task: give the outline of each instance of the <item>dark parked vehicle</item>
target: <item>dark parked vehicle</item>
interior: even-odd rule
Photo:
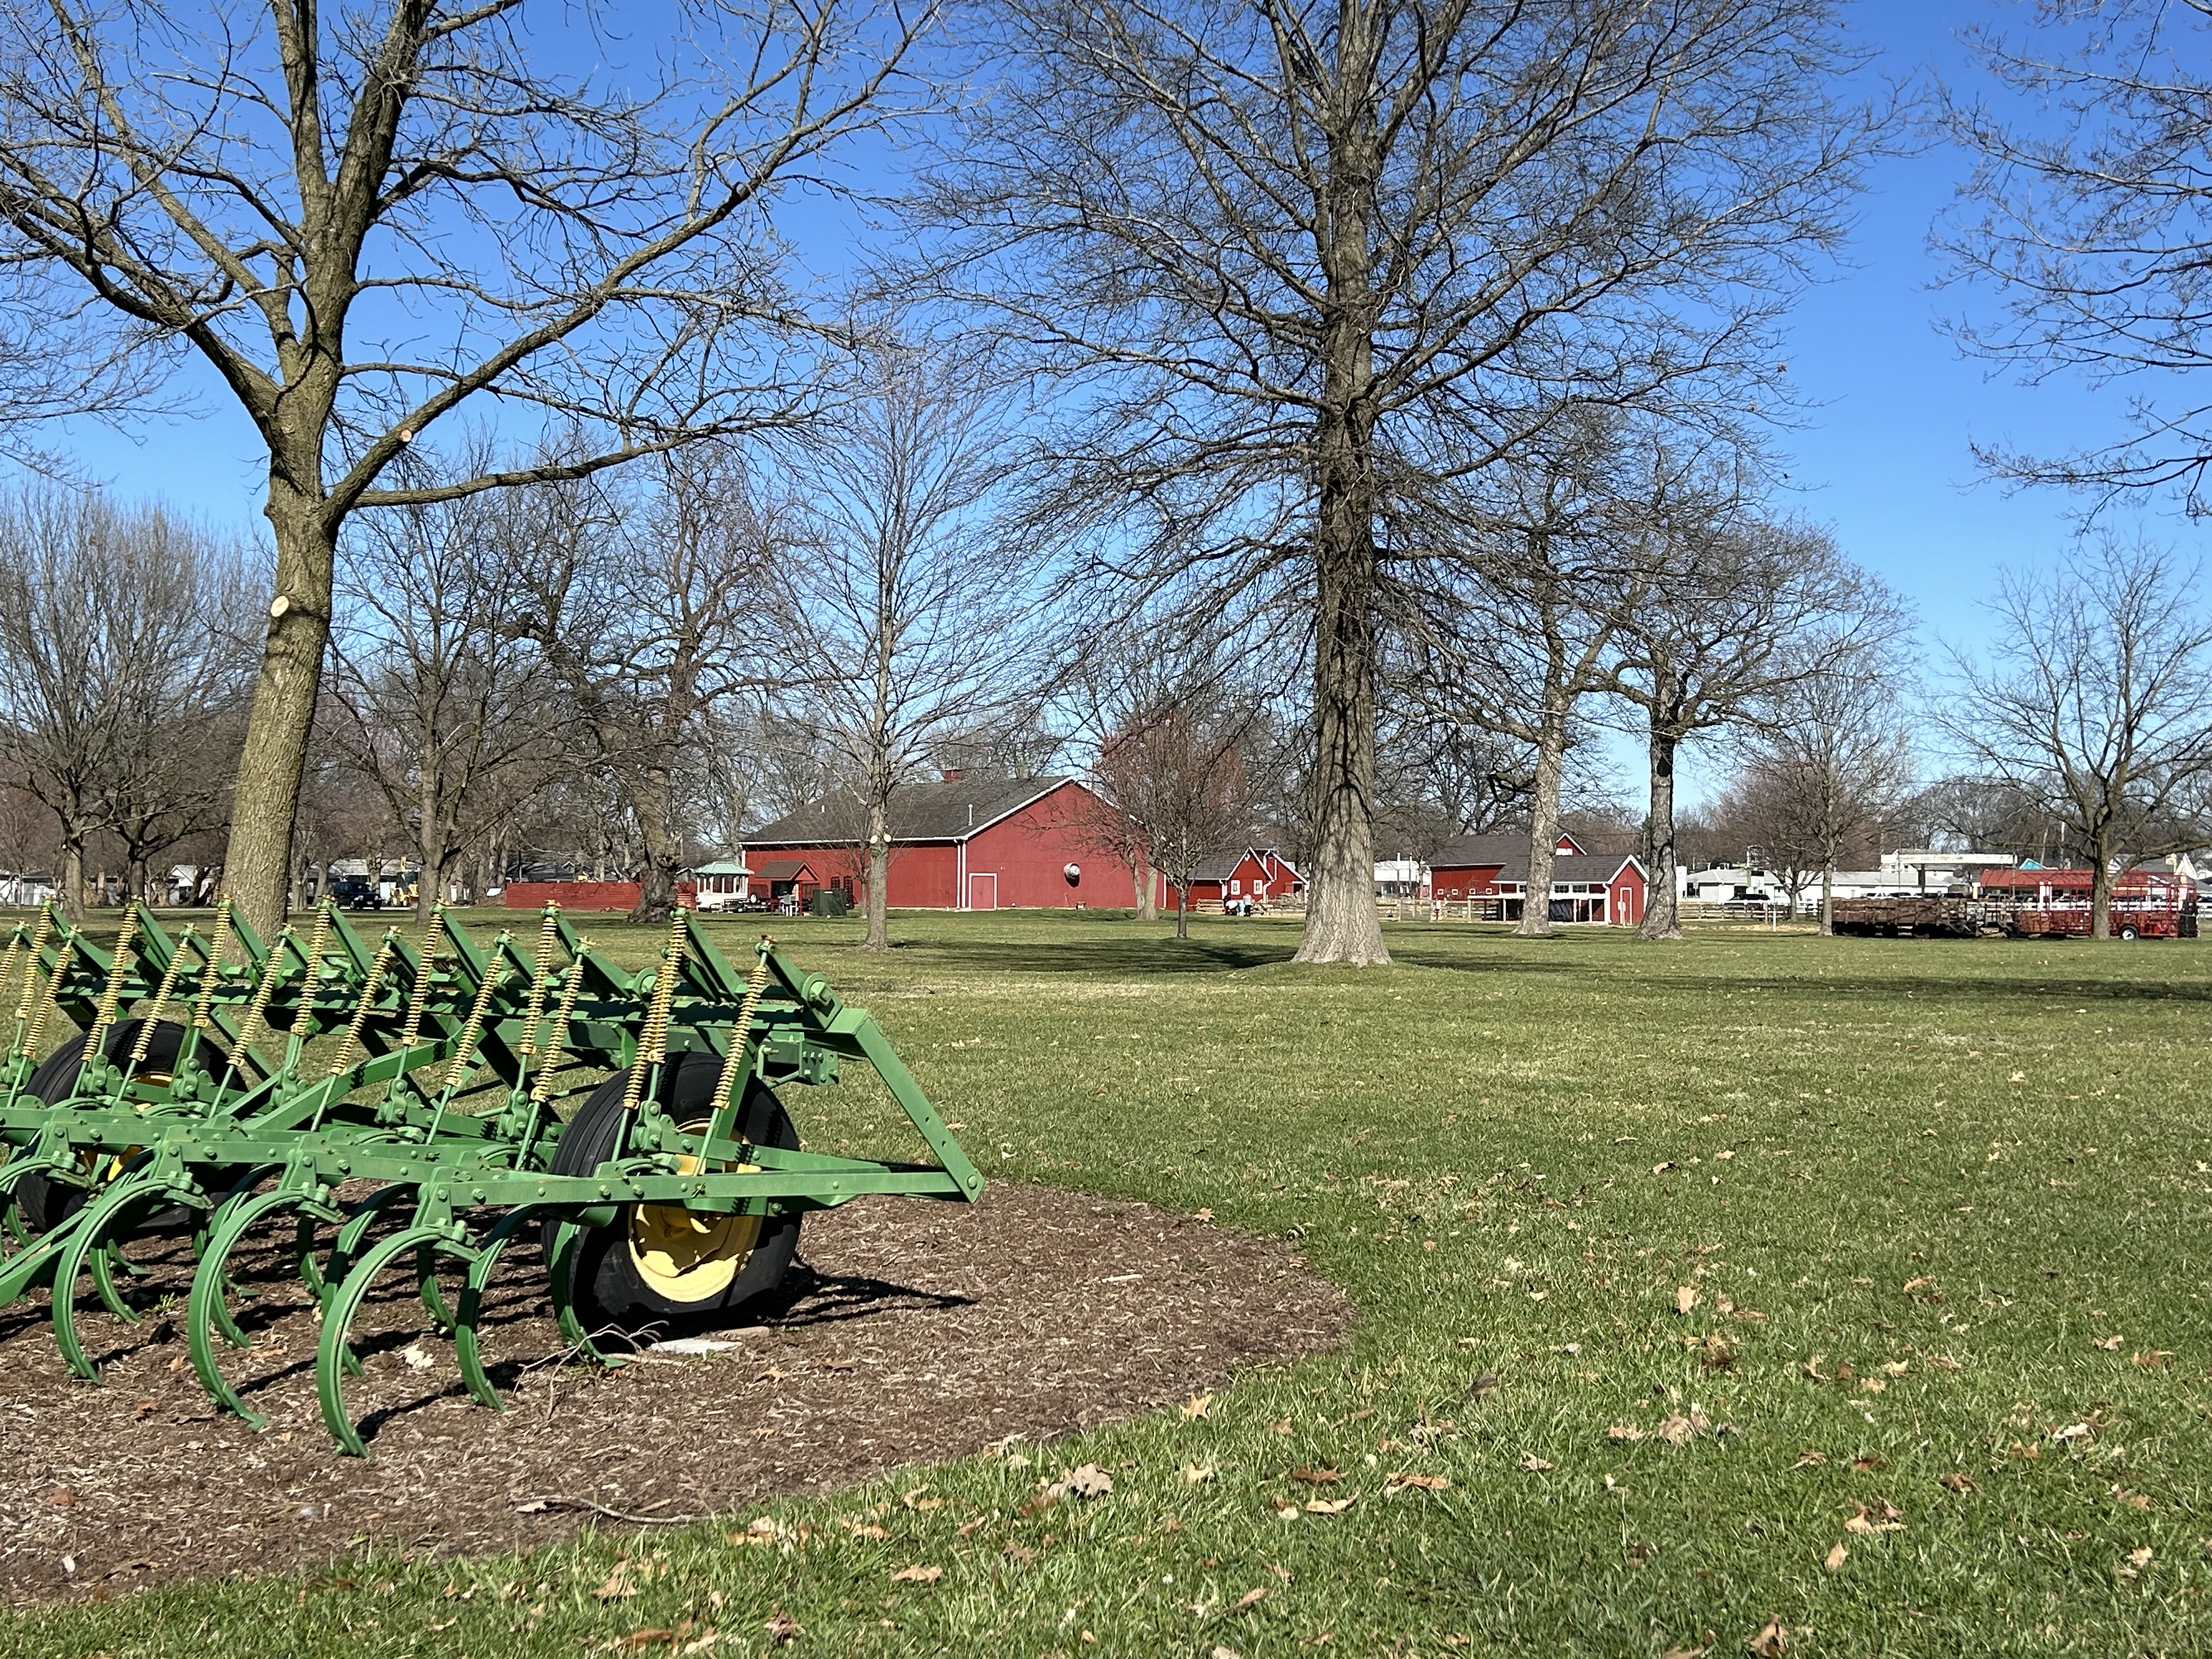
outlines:
[[[350,910],[380,910],[384,908],[384,902],[377,884],[368,878],[357,876],[339,876],[332,883],[331,896],[342,908]]]

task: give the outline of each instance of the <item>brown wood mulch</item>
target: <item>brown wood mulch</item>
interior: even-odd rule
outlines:
[[[337,1455],[322,1425],[312,1376],[317,1325],[277,1240],[234,1259],[250,1350],[225,1349],[226,1370],[270,1425],[261,1433],[213,1409],[185,1359],[181,1307],[191,1263],[182,1239],[139,1240],[130,1294],[145,1318],[125,1325],[86,1296],[79,1327],[106,1386],[69,1376],[52,1343],[42,1293],[0,1314],[0,1586],[14,1604],[110,1595],[194,1575],[295,1570],[345,1558],[371,1543],[428,1553],[485,1553],[542,1543],[617,1516],[665,1517],[725,1512],[770,1496],[845,1487],[905,1464],[967,1455],[1012,1435],[1036,1441],[1176,1402],[1248,1364],[1297,1358],[1338,1343],[1350,1322],[1344,1298],[1281,1245],[1145,1206],[1031,1186],[997,1185],[977,1206],[876,1200],[810,1218],[783,1302],[722,1352],[603,1370],[565,1358],[533,1249],[507,1251],[482,1327],[489,1367],[510,1409],[495,1414],[465,1396],[448,1341],[431,1333],[409,1273],[388,1272],[356,1327],[368,1374],[349,1385],[348,1401],[372,1438],[368,1462]]]

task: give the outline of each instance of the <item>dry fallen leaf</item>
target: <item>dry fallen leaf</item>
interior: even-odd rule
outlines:
[[[896,1571],[891,1576],[895,1582],[931,1584],[937,1583],[943,1576],[944,1570],[940,1565],[914,1564]]]
[[[1887,1467],[1887,1460],[1877,1455],[1869,1455],[1854,1459],[1850,1466],[1854,1472],[1864,1473],[1876,1471]]]
[[[1826,1454],[1820,1451],[1808,1449],[1802,1454],[1799,1459],[1790,1467],[1794,1469],[1824,1465],[1828,1460]]]
[[[1668,1172],[1676,1167],[1671,1160],[1662,1162],[1653,1166],[1652,1172],[1655,1176]]]
[[[1970,1477],[1960,1472],[1948,1472],[1939,1477],[1939,1484],[1948,1490],[1956,1493],[1970,1493],[1978,1490],[1976,1484]]]
[[[2148,1350],[2136,1352],[2130,1355],[2130,1363],[2138,1367],[2148,1369],[2162,1368],[2166,1361],[2174,1356],[2174,1351]]]
[[[767,1620],[764,1627],[773,1644],[781,1645],[792,1642],[804,1633],[804,1627],[798,1621],[779,1609]]]
[[[1180,1409],[1183,1419],[1192,1420],[1205,1417],[1210,1412],[1215,1396],[1210,1393],[1194,1394],[1187,1400]]]
[[[65,1486],[58,1487],[50,1494],[46,1501],[51,1507],[65,1507],[76,1504],[80,1501],[78,1494],[71,1488]]]
[[[2115,1334],[2106,1338],[2099,1340],[2092,1343],[2093,1347],[2107,1352],[2115,1352],[2123,1346],[2125,1339],[2122,1334]]]
[[[606,1581],[593,1592],[596,1598],[603,1602],[631,1597],[638,1594],[640,1588],[630,1575],[629,1562],[625,1561],[617,1564]]]
[[[1394,1493],[1413,1488],[1431,1492],[1439,1492],[1448,1489],[1450,1484],[1449,1478],[1439,1475],[1418,1474],[1401,1472],[1392,1472],[1386,1476],[1386,1490]]]
[[[1881,1518],[1876,1519],[1866,1506],[1858,1506],[1856,1513],[1844,1522],[1844,1531],[1860,1535],[1869,1535],[1903,1530],[1904,1525],[1899,1511],[1890,1505],[1883,1504]]]
[[[1678,1447],[1686,1444],[1697,1432],[1698,1424],[1692,1419],[1674,1412],[1662,1419],[1653,1432],[1669,1445]]]
[[[1064,1474],[1061,1479],[1047,1488],[1048,1493],[1054,1497],[1073,1496],[1086,1499],[1094,1498],[1111,1492],[1114,1485],[1110,1477],[1099,1465],[1090,1462]]]
[[[2143,1547],[2130,1552],[2129,1559],[2130,1565],[2139,1567],[2148,1564],[2154,1557],[2154,1552],[2152,1547]]]
[[[1267,1590],[1263,1586],[1255,1588],[1243,1594],[1234,1605],[1233,1611],[1242,1611],[1255,1606],[1265,1598]]]
[[[1214,1211],[1210,1207],[1203,1207],[1194,1212],[1194,1218],[1204,1222],[1210,1222],[1214,1219]]]
[[[1832,1573],[1839,1571],[1848,1558],[1850,1553],[1846,1545],[1838,1541],[1829,1549],[1825,1559],[1826,1570]]]
[[[1713,1632],[1708,1630],[1703,1644],[1696,1647],[1669,1647],[1662,1656],[1662,1659],[1700,1659],[1711,1650],[1713,1639]]]
[[[1697,1306],[1700,1299],[1700,1294],[1694,1286],[1682,1285],[1675,1290],[1674,1300],[1678,1314],[1686,1315]]]
[[[1181,1474],[1186,1483],[1194,1485],[1212,1479],[1217,1470],[1212,1466],[1203,1466],[1194,1463],[1187,1463],[1182,1467]]]
[[[1926,1277],[1917,1277],[1905,1282],[1901,1288],[1902,1293],[1909,1295],[1929,1286],[1933,1282],[1932,1279]]]
[[[1533,1473],[1550,1471],[1555,1467],[1552,1462],[1531,1453],[1523,1455],[1517,1467],[1522,1471]]]
[[[1306,1512],[1322,1515],[1334,1515],[1341,1513],[1352,1506],[1357,1500],[1355,1495],[1340,1498],[1316,1498],[1307,1500],[1304,1507]]]
[[[1745,1649],[1757,1659],[1773,1659],[1785,1651],[1788,1633],[1778,1618],[1771,1617],[1759,1632],[1746,1640]]]
[[[854,1537],[874,1540],[887,1540],[890,1534],[886,1529],[877,1524],[856,1522],[849,1524],[849,1531]]]
[[[1485,1370],[1469,1384],[1468,1394],[1476,1400],[1480,1401],[1496,1392],[1498,1387],[1498,1379],[1494,1371]]]
[[[1621,1423],[1617,1423],[1608,1427],[1605,1433],[1609,1441],[1626,1443],[1638,1442],[1645,1437],[1644,1431],[1637,1425]]]
[[[1302,1468],[1293,1471],[1290,1478],[1294,1480],[1313,1485],[1325,1485],[1338,1482],[1343,1478],[1340,1471],[1333,1468]]]
[[[435,1362],[431,1355],[417,1341],[410,1344],[400,1351],[400,1358],[410,1369],[418,1370],[430,1369]]]

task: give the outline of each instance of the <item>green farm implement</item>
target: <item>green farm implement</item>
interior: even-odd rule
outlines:
[[[107,951],[49,911],[17,926],[0,964],[0,1019],[12,1001],[13,1037],[0,1070],[0,1214],[16,1248],[0,1262],[0,1306],[46,1286],[57,1346],[73,1372],[98,1380],[76,1324],[82,1283],[119,1319],[141,1317],[123,1293],[124,1243],[144,1231],[189,1231],[196,1263],[185,1322],[193,1370],[217,1405],[260,1424],[221,1368],[225,1346],[244,1346],[226,1265],[256,1228],[290,1226],[299,1278],[321,1306],[316,1378],[324,1421],[343,1449],[366,1452],[343,1393],[359,1367],[351,1328],[374,1279],[392,1267],[414,1273],[429,1318],[451,1334],[465,1386],[486,1407],[501,1406],[479,1351],[477,1321],[495,1263],[519,1238],[543,1250],[562,1335],[574,1352],[611,1364],[647,1333],[714,1328],[776,1287],[792,1259],[804,1213],[878,1193],[973,1202],[983,1182],[873,1020],[763,939],[740,969],[679,911],[653,966],[635,972],[610,961],[550,906],[532,935],[478,942],[441,912],[416,947],[392,930],[370,945],[331,903],[264,943],[224,904],[207,928],[167,933],[150,911],[133,908]],[[835,1082],[843,1064],[872,1067],[904,1111],[934,1162],[877,1162],[804,1151],[775,1087]],[[38,1058],[58,1013],[81,1032]]]

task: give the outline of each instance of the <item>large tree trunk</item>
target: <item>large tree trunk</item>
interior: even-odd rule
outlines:
[[[1654,728],[1650,741],[1650,836],[1651,854],[1646,912],[1638,931],[1640,937],[1650,939],[1670,939],[1682,937],[1677,906],[1676,843],[1674,789],[1675,754],[1679,738]]]
[[[1833,897],[1834,863],[1832,858],[1824,866],[1822,872],[1821,909],[1820,933],[1825,935],[1832,935],[1834,932]]]
[[[64,827],[63,856],[59,895],[63,914],[70,921],[80,923],[85,919],[86,907],[84,902],[85,871],[84,834],[81,829],[71,825]]]
[[[448,837],[437,810],[437,786],[434,771],[427,755],[417,759],[420,781],[417,792],[418,833],[417,857],[420,866],[416,907],[416,920],[427,925],[445,893]]]
[[[2097,854],[2091,858],[2092,897],[2090,937],[2096,940],[2109,940],[2112,935],[2111,907],[2112,884],[2109,857]]]
[[[1156,876],[1146,853],[1140,848],[1135,853],[1133,864],[1138,917],[1140,921],[1155,922],[1158,919],[1158,901]]]
[[[872,951],[887,951],[889,947],[887,922],[889,842],[888,812],[882,800],[872,800],[868,813],[866,860],[866,926],[862,948]]]
[[[681,848],[673,823],[673,777],[666,768],[655,765],[642,769],[630,802],[637,819],[641,840],[641,899],[629,920],[643,923],[666,923],[670,919],[676,902],[676,880],[681,866]]]
[[[1534,937],[1550,935],[1550,898],[1557,845],[1565,745],[1565,722],[1547,714],[1538,749],[1530,817],[1528,871],[1522,918],[1516,930],[1519,935]]]
[[[1376,585],[1373,335],[1377,303],[1373,292],[1372,199],[1379,163],[1373,110],[1337,111],[1345,125],[1330,133],[1319,250],[1328,287],[1320,406],[1315,426],[1316,579],[1314,859],[1299,963],[1388,963],[1374,894],[1373,792],[1376,755]],[[1347,3],[1340,13],[1340,59],[1346,66],[1364,63],[1370,21]]]
[[[1180,939],[1186,939],[1189,937],[1188,926],[1188,889],[1187,885],[1177,885],[1176,921],[1176,937]]]
[[[223,882],[242,919],[264,939],[273,938],[284,919],[292,866],[292,841],[325,652],[330,633],[335,544],[315,492],[302,487],[315,477],[312,470],[287,468],[281,459],[274,463],[266,512],[274,530],[276,555],[275,589],[234,797],[233,823],[224,860]]]

